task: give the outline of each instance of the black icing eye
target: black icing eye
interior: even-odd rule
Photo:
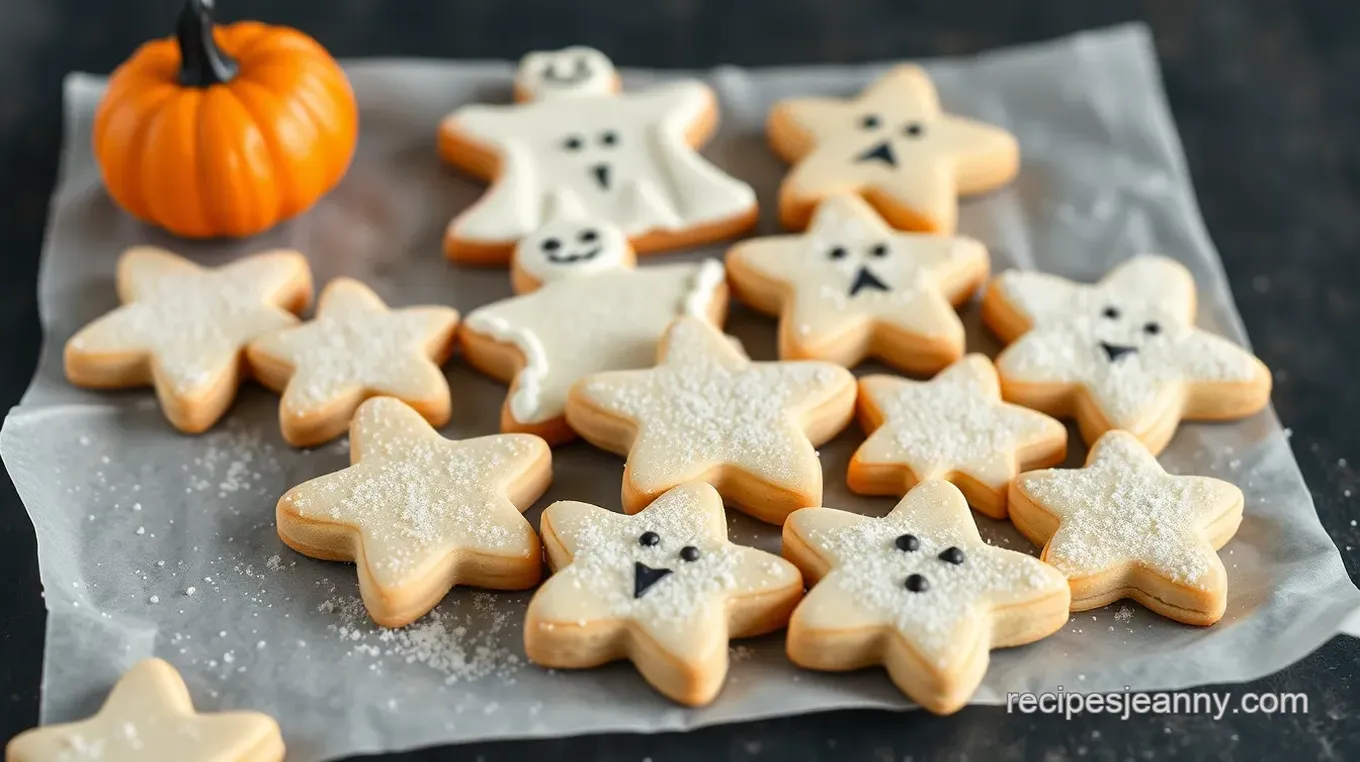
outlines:
[[[583,230],[579,235],[579,240],[584,243],[590,243],[596,241],[598,238],[598,233],[592,229]]]
[[[1118,319],[1121,313],[1119,309],[1113,306],[1108,306],[1102,311],[1102,315],[1106,318],[1111,319]]]
[[[590,73],[590,65],[588,59],[583,57],[575,59],[575,69],[579,74],[586,75]]]
[[[870,253],[873,257],[880,258],[886,257],[889,252],[888,246],[884,243],[880,243],[875,245],[870,249]]]
[[[920,542],[918,538],[911,534],[905,534],[898,536],[895,540],[895,546],[900,550],[908,552],[916,551],[920,546]]]
[[[604,146],[609,147],[616,146],[619,141],[617,133],[613,131],[606,131],[599,134],[599,143]]]
[[[556,251],[561,248],[561,242],[556,238],[548,238],[541,242],[541,248],[545,251],[551,252]]]
[[[1143,330],[1147,335],[1152,336],[1158,335],[1161,331],[1160,325],[1156,322],[1148,322],[1143,326]]]
[[[873,114],[866,114],[861,118],[860,123],[862,128],[871,130],[879,127],[881,123],[879,117]]]
[[[845,247],[837,246],[829,250],[828,255],[830,259],[837,260],[844,259],[848,253]]]
[[[680,551],[679,555],[684,561],[691,562],[697,561],[700,556],[700,552],[698,548],[694,546],[685,546]]]
[[[572,151],[580,150],[584,146],[584,141],[578,136],[573,135],[564,139],[562,145],[565,150]]]
[[[938,557],[941,560],[956,565],[964,564],[965,554],[960,548],[951,546],[940,553]]]
[[[923,592],[929,589],[929,585],[928,581],[923,575],[917,574],[912,574],[906,578],[905,583],[906,589],[912,592]]]
[[[912,138],[920,138],[924,133],[924,125],[918,122],[910,122],[904,128],[904,134]]]
[[[651,531],[645,531],[639,538],[639,544],[645,547],[651,547],[660,543],[661,539],[658,533]]]

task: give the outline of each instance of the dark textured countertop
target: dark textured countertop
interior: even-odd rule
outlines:
[[[1354,578],[1360,571],[1360,497],[1357,372],[1360,359],[1360,145],[1360,6],[1335,0],[1204,2],[1138,0],[996,2],[989,0],[744,0],[740,2],[597,0],[466,0],[449,3],[366,0],[220,0],[222,19],[254,18],[301,27],[341,57],[380,56],[516,58],[528,49],[584,42],[608,50],[619,65],[667,67],[846,62],[967,53],[1135,19],[1150,23],[1200,202],[1258,354],[1275,370],[1275,402],[1322,518]],[[617,760],[750,760],[1103,759],[1360,758],[1360,641],[1340,636],[1300,663],[1253,684],[1225,688],[1231,692],[1300,691],[1310,695],[1310,712],[1300,715],[1161,716],[1076,718],[1010,715],[1000,708],[970,707],[947,719],[922,713],[840,712],[652,736],[622,735],[464,746],[391,757],[404,760],[558,758]],[[179,0],[6,0],[0,14],[0,307],[0,396],[11,405],[29,381],[40,338],[35,301],[36,267],[61,138],[60,84],[68,70],[108,72],[143,39],[169,32]],[[7,478],[0,492],[0,740],[36,722],[44,614],[31,525]]]

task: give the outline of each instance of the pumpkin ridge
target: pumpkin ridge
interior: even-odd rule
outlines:
[[[304,111],[315,130],[319,140],[326,142],[328,151],[334,146],[343,144],[338,128],[327,115],[325,104],[317,104],[318,88],[329,98],[333,94],[325,84],[325,78],[319,75],[311,66],[295,64],[289,68],[294,89],[292,100]],[[276,66],[260,67],[266,69],[275,69],[280,67]]]
[[[142,191],[152,215],[158,219],[168,219],[176,221],[169,229],[178,235],[201,236],[209,228],[203,206],[202,194],[195,188],[166,191],[160,175],[155,171],[144,167],[142,174],[144,184]],[[144,143],[151,143],[150,136],[165,123],[169,133],[178,141],[181,130],[175,130],[173,123],[181,120],[195,125],[201,106],[201,93],[196,89],[188,88],[177,91],[176,95],[168,98],[147,126],[148,136]],[[185,221],[175,214],[165,214],[163,209],[156,208],[162,205],[152,200],[167,192],[175,192],[192,195],[192,199],[182,199],[185,208],[194,207],[197,219]],[[194,163],[192,167],[195,182],[201,183],[203,178],[197,162],[196,152],[190,150],[182,159]],[[143,152],[142,163],[155,156],[156,152]],[[193,137],[197,139],[199,130],[195,127]],[[160,194],[151,193],[152,189],[161,190]],[[180,106],[187,101],[189,106]],[[161,146],[153,146],[159,150]]]
[[[279,217],[286,215],[294,206],[294,200],[299,197],[293,178],[290,163],[279,145],[273,120],[265,118],[259,111],[265,104],[256,102],[255,97],[269,102],[268,106],[283,118],[287,118],[287,113],[278,107],[278,99],[272,91],[258,83],[243,77],[236,82],[230,92],[241,106],[260,135],[270,159],[270,167],[273,174],[273,180],[278,188],[276,207],[272,216]],[[247,98],[247,92],[253,93]]]
[[[139,219],[151,219],[150,209],[142,189],[135,179],[147,139],[147,132],[162,108],[176,94],[173,86],[167,84],[138,94],[137,99],[115,101],[111,107],[96,114],[95,142],[95,155],[113,164],[101,165],[105,186],[110,195]],[[117,119],[129,119],[133,125],[129,136],[117,141],[109,134],[110,126]]]

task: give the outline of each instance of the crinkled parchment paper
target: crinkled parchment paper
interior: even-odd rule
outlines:
[[[828,675],[797,670],[784,659],[780,634],[735,644],[730,679],[711,707],[684,710],[657,695],[625,664],[578,672],[549,672],[524,662],[520,624],[529,595],[456,589],[430,616],[401,631],[378,630],[365,617],[351,566],[310,560],[287,549],[274,534],[274,502],[290,486],[348,464],[343,441],[306,452],[286,447],[278,433],[275,396],[252,385],[218,427],[201,437],[181,437],[164,422],[149,390],[101,394],[74,389],[61,378],[60,348],[75,329],[116,305],[112,277],[117,254],[130,244],[157,243],[213,265],[268,246],[294,246],[310,258],[319,284],[343,274],[368,282],[392,304],[448,303],[464,312],[510,293],[505,271],[452,267],[441,255],[440,236],[451,215],[478,197],[483,186],[443,166],[434,151],[435,126],[442,115],[465,102],[508,100],[511,63],[370,62],[348,66],[362,109],[362,137],[356,162],[342,185],[311,213],[253,241],[189,244],[136,223],[115,208],[101,188],[89,148],[92,115],[103,81],[75,74],[67,81],[67,145],[43,255],[39,292],[47,342],[33,387],[4,423],[3,458],[35,524],[49,611],[42,717],[47,722],[91,713],[122,670],[147,655],[160,655],[181,669],[200,708],[252,707],[279,718],[294,761],[477,739],[615,731],[655,731],[836,708],[907,706],[880,670]],[[972,58],[928,62],[948,109],[1005,126],[1019,137],[1025,163],[1017,183],[963,206],[960,229],[990,244],[996,271],[1017,265],[1090,280],[1136,252],[1161,251],[1189,265],[1199,282],[1203,327],[1246,340],[1195,201],[1144,28],[1125,27]],[[996,653],[975,702],[1000,703],[1008,691],[1162,689],[1251,679],[1293,663],[1333,635],[1360,598],[1320,523],[1276,417],[1268,412],[1234,424],[1183,426],[1161,461],[1172,471],[1220,476],[1242,486],[1247,515],[1236,537],[1222,551],[1230,582],[1227,616],[1208,629],[1181,626],[1127,602],[1074,616],[1060,633],[1035,645]],[[775,99],[798,94],[851,95],[874,79],[885,66],[713,70],[702,74],[720,95],[723,124],[704,154],[760,192],[763,233],[775,232],[776,186],[785,168],[765,147],[762,122]],[[578,443],[556,452],[554,486],[529,518],[553,499],[579,499],[617,509],[622,460]],[[456,413],[444,434],[457,438],[494,432],[505,388],[454,360],[448,367]],[[851,496],[843,485],[846,462],[863,435],[854,426],[823,449],[828,505],[881,516],[894,501]],[[737,308],[728,327],[758,360],[774,354],[774,321]],[[733,514],[733,539],[777,550],[778,530]],[[1030,548],[1009,526],[979,517],[984,535],[1005,547]],[[970,349],[997,350],[968,309]],[[625,86],[636,88],[680,73],[626,71]],[[646,260],[660,263],[699,256],[691,251]],[[1085,455],[1074,437],[1072,463]]]

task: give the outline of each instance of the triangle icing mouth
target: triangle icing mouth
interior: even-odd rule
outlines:
[[[849,293],[850,298],[856,296],[861,290],[868,289],[885,292],[891,290],[889,286],[880,279],[867,267],[861,266],[858,271],[857,275],[851,286]]]
[[[635,562],[634,599],[642,597],[648,589],[673,572],[668,568],[656,568],[650,567],[640,562]]]
[[[1121,358],[1126,355],[1136,353],[1137,347],[1111,344],[1101,340],[1100,345],[1111,363],[1117,362]]]
[[[872,161],[879,161],[890,167],[897,167],[897,161],[890,142],[885,140],[875,146],[868,149],[859,154],[855,159],[855,163],[862,163]]]

